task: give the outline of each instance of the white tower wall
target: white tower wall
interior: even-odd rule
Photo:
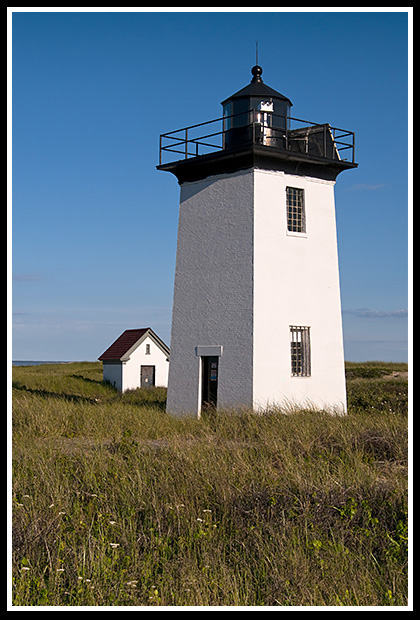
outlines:
[[[271,404],[293,403],[297,405],[334,408],[344,413],[346,402],[334,196],[334,182],[277,171],[251,169],[228,174],[221,174],[198,181],[182,183],[181,189],[167,408],[170,413],[199,413],[201,406],[201,378],[200,355],[219,355],[219,366],[217,403],[219,408],[246,405],[259,409]],[[290,325],[310,327],[311,361],[311,377],[291,377]],[[286,204],[286,186],[304,189],[306,233],[287,232]]]
[[[252,406],[253,300],[253,170],[231,174],[224,174],[198,181],[182,184],[181,188],[172,327],[167,409],[174,414],[199,413],[201,406],[201,382],[200,351],[219,351],[218,407],[228,407],[243,404]],[[201,350],[196,347],[208,347]]]
[[[346,406],[346,395],[336,232],[334,189],[335,182],[276,171],[256,170],[254,186],[254,342],[253,385],[254,407],[259,408],[275,403],[282,404],[312,405],[319,408],[334,408],[344,413]],[[290,326],[310,326],[311,376],[291,376]],[[287,231],[286,187],[304,189],[306,232],[300,233]]]

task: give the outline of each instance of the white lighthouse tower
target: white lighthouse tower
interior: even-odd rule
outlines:
[[[226,408],[245,406],[259,411],[274,405],[323,408],[343,413],[347,411],[334,196],[335,179],[341,171],[354,167],[354,133],[296,119],[290,116],[291,101],[261,81],[262,68],[255,65],[250,84],[223,102],[223,118],[161,135],[159,170],[170,171],[177,177],[180,187],[180,201],[167,408],[170,413],[199,415],[206,406]]]

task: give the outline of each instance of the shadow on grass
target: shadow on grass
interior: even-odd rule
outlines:
[[[152,407],[162,411],[166,411],[166,398],[167,392],[166,388],[160,387],[151,387],[147,388],[137,388],[132,390],[128,390],[119,395],[123,402],[139,406]]]
[[[73,374],[68,376],[71,376],[72,378],[79,379],[91,384],[95,384],[99,386],[104,385],[104,384],[103,380],[101,380],[91,379],[82,375],[78,374]]]
[[[87,397],[79,395],[53,392],[47,390],[34,388],[30,388],[18,382],[12,382],[12,387],[15,389],[38,396],[46,398],[52,398],[74,402],[81,403],[79,402],[95,404],[99,402],[98,398]]]
[[[103,382],[83,377],[82,375],[72,375],[73,378],[82,379],[87,382],[98,386],[105,387],[108,393],[103,393],[96,396],[87,396],[63,392],[54,392],[49,390],[37,388],[32,388],[18,381],[12,381],[12,387],[19,391],[45,398],[52,398],[72,402],[79,403],[100,404],[104,402],[121,401],[125,403],[141,407],[151,407],[162,411],[166,411],[166,388],[139,388],[127,391],[122,394],[112,386]]]

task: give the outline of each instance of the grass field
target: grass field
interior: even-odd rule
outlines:
[[[260,416],[247,411],[210,413],[201,419],[169,417],[165,412],[165,389],[138,390],[121,395],[102,383],[101,363],[79,363],[13,368],[13,469],[12,488],[13,538],[12,603],[16,606],[407,606],[407,443],[407,365],[373,362],[347,365],[349,416],[337,417],[320,412],[304,411],[289,415],[274,410]]]

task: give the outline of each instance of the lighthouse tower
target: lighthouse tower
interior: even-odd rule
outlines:
[[[248,85],[224,101],[222,118],[161,135],[159,170],[173,172],[180,185],[179,222],[174,294],[167,409],[172,414],[200,414],[205,407],[228,408],[246,406],[260,411],[272,406],[314,407],[346,413],[346,397],[334,193],[335,179],[340,172],[358,166],[354,161],[354,134],[349,131],[291,118],[291,100],[263,83],[261,66],[256,65],[251,69],[252,79]]]

